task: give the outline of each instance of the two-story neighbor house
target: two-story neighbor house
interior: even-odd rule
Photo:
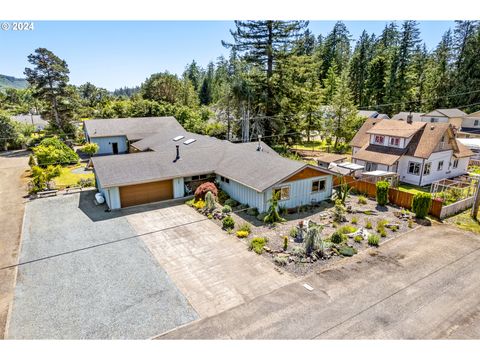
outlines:
[[[444,178],[449,178],[461,175],[466,173],[470,157],[474,154],[462,144],[456,140],[452,125],[448,123],[431,123],[395,120],[389,120],[367,119],[350,144],[352,148],[352,162],[364,166],[366,171],[381,170],[399,173],[399,181],[422,186]]]
[[[206,181],[214,181],[235,200],[256,208],[261,212],[267,211],[273,193],[279,192],[281,206],[289,208],[329,199],[332,193],[333,180],[332,171],[282,157],[263,142],[235,144],[227,141],[188,132],[182,128],[165,126],[163,130],[144,137],[141,141],[132,142],[123,150],[131,152],[124,154],[92,157],[92,161],[98,190],[103,194],[110,209],[117,209],[131,206],[184,197],[192,193],[199,184]],[[97,140],[88,132],[105,126],[98,123],[96,127],[87,127],[86,131],[89,139]],[[110,127],[117,119],[104,120]],[[130,130],[136,135],[133,124]],[[130,139],[134,137],[127,134],[126,138]],[[119,133],[111,131],[112,136]]]
[[[138,141],[157,133],[173,132],[172,133],[185,130],[183,128],[174,117],[148,117],[146,118],[130,118],[108,119],[94,119],[84,121],[84,127],[85,137],[88,142],[96,143],[99,147],[98,155],[117,154],[129,153],[129,145],[133,142]]]
[[[437,109],[427,113],[401,112],[392,116],[392,120],[402,120],[406,121],[410,119],[414,122],[443,123],[449,123],[456,129],[460,129],[462,125],[463,117],[467,114],[462,111],[453,107],[452,109]]]

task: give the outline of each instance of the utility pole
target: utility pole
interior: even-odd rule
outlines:
[[[477,220],[477,216],[480,204],[480,180],[478,177],[477,179],[477,184],[475,192],[474,202],[472,208],[471,217],[476,220]]]

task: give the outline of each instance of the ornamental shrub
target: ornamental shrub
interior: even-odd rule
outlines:
[[[224,218],[222,222],[223,229],[227,230],[235,228],[234,227],[235,223],[234,219],[230,216],[228,216]]]
[[[240,231],[244,231],[248,233],[252,232],[251,231],[251,227],[249,223],[246,222],[244,223],[238,227],[239,232]]]
[[[228,205],[224,205],[224,207],[222,209],[222,213],[226,213],[225,214],[232,212],[232,208]]]
[[[194,195],[196,200],[200,200],[198,199],[204,200],[207,193],[208,192],[210,191],[214,197],[217,197],[218,191],[217,187],[211,182],[206,182],[197,187],[197,188]]]
[[[275,256],[274,259],[275,264],[279,265],[280,266],[286,266],[288,263],[288,258],[284,256]]]
[[[249,250],[253,250],[254,252],[258,254],[262,254],[264,250],[265,249],[263,249],[266,244],[268,240],[264,237],[256,237],[252,239],[249,245]]]
[[[346,226],[342,226],[338,231],[339,231],[343,234],[349,234],[353,233],[358,230],[357,229],[356,227],[348,225],[344,225]]]
[[[388,201],[388,197],[389,183],[386,181],[378,181],[376,184],[376,198],[378,205],[382,206],[386,205]]]
[[[215,199],[213,195],[210,191],[208,191],[205,196],[205,201],[206,207],[208,211],[213,211],[215,208]]]
[[[224,191],[220,189],[218,192],[217,198],[219,203],[222,205],[224,205],[226,200],[228,200],[230,198],[228,194]]]
[[[240,230],[236,232],[237,237],[241,238],[245,238],[248,237],[249,233],[248,231]]]
[[[351,247],[347,246],[340,248],[339,253],[344,256],[350,257],[357,253],[357,250]]]
[[[330,240],[332,243],[339,244],[343,242],[346,236],[339,231],[335,231],[331,236]]]
[[[412,202],[412,209],[414,212],[416,217],[422,219],[426,217],[430,208],[432,200],[432,197],[430,193],[426,193],[420,192],[414,195]]]
[[[56,165],[62,165],[73,164],[78,163],[79,157],[74,151],[58,138],[52,137],[54,138],[46,138],[41,141],[40,144],[33,148],[33,153],[37,160],[39,166]]]
[[[94,143],[88,143],[81,148],[81,151],[85,153],[90,156],[92,156],[96,154],[98,152],[99,148],[98,144]]]
[[[358,204],[364,205],[367,204],[367,198],[364,196],[359,196],[358,199]]]
[[[375,234],[370,234],[368,237],[368,244],[371,246],[378,246],[379,244],[379,236]]]

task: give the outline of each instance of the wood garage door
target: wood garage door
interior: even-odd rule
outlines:
[[[166,180],[162,181],[126,186],[120,187],[120,194],[121,206],[124,207],[143,204],[165,200],[172,199],[173,197],[173,180]]]

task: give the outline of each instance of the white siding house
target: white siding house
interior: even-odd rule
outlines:
[[[398,173],[401,182],[422,186],[427,185],[442,179],[455,177],[466,173],[470,157],[473,153],[455,138],[452,124],[445,122],[432,124],[421,122],[412,122],[397,120],[385,120],[377,123],[364,124],[352,141],[352,162],[364,166],[366,171],[380,170]]]
[[[128,152],[128,144],[126,136],[113,136],[111,137],[94,137],[90,139],[90,143],[95,143],[99,146],[99,150],[97,154],[100,155],[115,154],[115,150],[117,154],[123,154]],[[116,150],[115,149],[116,146]]]

